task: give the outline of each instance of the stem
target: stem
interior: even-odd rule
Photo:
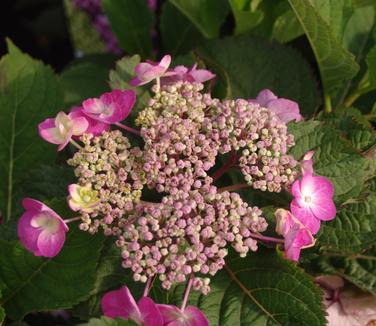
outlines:
[[[254,233],[250,233],[250,236],[256,239],[262,240],[263,241],[279,243],[284,243],[284,239],[277,238],[265,236],[258,234]]]
[[[189,280],[187,286],[184,296],[181,308],[182,312],[184,312],[184,310],[185,310],[188,299],[191,289],[193,282],[193,275],[191,275]]]
[[[71,138],[70,143],[78,149],[80,149],[78,150],[82,149],[82,145],[81,147],[77,142],[72,139]]]
[[[145,288],[143,293],[143,297],[149,296],[148,295],[148,294],[150,290],[152,281],[153,281],[153,277],[149,277],[146,283]]]
[[[69,223],[76,221],[81,220],[81,217],[72,217],[74,218],[65,219],[64,221],[66,224]]]
[[[325,112],[327,113],[331,113],[332,111],[331,99],[329,95],[325,93],[324,94],[325,108]]]
[[[159,93],[160,91],[160,78],[158,78],[160,77],[156,78],[156,93]]]
[[[121,128],[130,132],[139,136],[140,136],[140,131],[137,130],[133,128],[127,126],[118,122],[116,123],[115,124],[115,125]]]
[[[347,107],[351,107],[354,102],[362,95],[374,89],[374,87],[368,84],[367,84],[362,87],[356,90],[347,97],[344,102],[344,106]]]
[[[229,186],[219,188],[218,191],[221,192],[228,191],[230,192],[246,188],[251,187],[247,184],[245,183],[243,184],[237,184]]]
[[[212,177],[214,182],[215,181],[218,180],[221,176],[225,174],[231,167],[235,166],[236,162],[238,158],[235,152],[233,152],[229,158],[229,159],[226,164],[219,169],[214,173]]]

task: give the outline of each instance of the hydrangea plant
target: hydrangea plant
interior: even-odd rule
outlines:
[[[375,157],[376,135],[373,129],[374,111],[369,109],[375,87],[374,24],[376,10],[373,4],[328,1],[325,5],[300,0],[279,1],[275,8],[266,1],[191,1],[172,0],[163,2],[106,0],[102,2],[76,1],[77,6],[104,16],[107,33],[112,28],[110,51],[119,46],[127,54],[111,67],[108,83],[100,73],[107,64],[92,58],[78,60],[57,78],[50,68],[24,54],[8,40],[8,53],[0,62],[0,107],[4,109],[4,119],[0,119],[0,177],[5,181],[0,190],[1,216],[0,237],[0,322],[21,321],[27,314],[57,311],[80,325],[198,326],[215,325],[371,325],[376,320],[375,283],[376,206],[375,189]],[[285,43],[304,34],[311,46],[317,62],[317,75],[302,56],[288,46],[263,40],[260,35]],[[233,25],[231,33],[252,35],[219,37],[228,14]],[[185,40],[189,49],[180,49],[181,21],[187,24]],[[362,69],[358,70],[363,51],[369,53]],[[143,29],[121,29],[143,22]],[[152,34],[163,42],[152,46]],[[156,14],[160,21],[157,29],[153,24]],[[355,43],[363,46],[362,53],[358,52]],[[198,35],[195,45],[189,37]],[[123,13],[125,3],[130,13]]]

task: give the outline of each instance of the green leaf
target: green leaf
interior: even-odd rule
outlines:
[[[367,56],[366,60],[368,68],[369,78],[370,84],[374,87],[376,87],[376,46],[374,46],[370,51]]]
[[[163,50],[165,53],[169,53],[173,56],[185,54],[194,48],[203,41],[203,37],[199,30],[191,22],[188,18],[184,15],[173,5],[168,0],[163,4],[160,19],[160,27]]]
[[[57,80],[50,68],[22,53],[8,40],[8,47],[9,53],[1,59],[0,64],[0,163],[0,210],[5,218],[9,220],[12,214],[14,203],[14,193],[26,172],[42,163],[48,164],[53,161],[56,156],[56,147],[47,143],[38,136],[37,125],[45,119],[56,114],[62,103],[62,93]]]
[[[111,27],[118,39],[122,49],[131,54],[137,53],[145,58],[151,56],[152,48],[152,43],[151,34],[154,23],[154,16],[147,4],[147,0],[103,0],[102,5],[107,16],[110,22]]]
[[[3,297],[0,301],[10,319],[21,320],[28,312],[50,310],[69,308],[87,298],[92,289],[95,278],[95,272],[104,236],[98,235],[93,236],[78,230],[78,225],[70,224],[70,228],[65,245],[60,253],[53,260],[34,256],[23,248],[19,243],[0,241],[0,281],[6,286],[2,289]],[[49,205],[60,214],[66,210],[56,209],[66,205],[63,201],[53,202]]]
[[[139,325],[133,322],[133,321],[121,319],[119,318],[115,319],[111,319],[106,317],[103,317],[99,319],[95,318],[90,319],[88,323],[79,324],[78,326],[136,326]]]
[[[117,61],[115,69],[111,70],[109,77],[110,81],[110,85],[112,89],[124,89],[131,88],[136,90],[136,88],[129,85],[129,83],[135,75],[135,67],[139,64],[141,60],[140,56],[136,54],[132,56],[126,56]]]
[[[333,221],[323,223],[318,238],[318,245],[324,250],[339,252],[356,253],[369,247],[376,244],[376,193],[371,192],[364,199],[363,195],[352,203],[346,205],[338,210],[336,217]]]
[[[314,150],[315,154],[313,158],[314,162],[314,169],[316,174],[328,177],[334,183],[335,193],[334,198],[337,203],[341,203],[350,198],[359,195],[364,183],[366,162],[364,157],[355,149],[351,145],[347,140],[344,140],[339,131],[335,129],[332,125],[316,121],[306,121],[302,122],[289,124],[289,131],[294,135],[296,144],[291,150],[291,154],[297,159],[300,159],[304,154],[310,150]]]
[[[375,273],[376,267],[376,252],[374,247],[372,249],[363,254],[357,254],[347,257],[336,257],[334,254],[333,257],[325,257],[320,263],[321,268],[328,273],[333,273],[339,275],[363,290],[368,291],[376,295],[376,277]]]
[[[219,36],[220,28],[229,12],[229,8],[227,0],[192,0],[188,1],[184,0],[170,0],[170,2],[176,6],[200,31],[206,38],[213,38]]]
[[[269,88],[280,97],[288,98],[297,101],[303,114],[312,114],[318,105],[318,98],[316,88],[316,82],[313,78],[309,64],[296,52],[292,49],[278,44],[268,42],[261,39],[247,36],[240,36],[218,40],[207,41],[203,47],[199,48],[197,52],[202,58],[207,66],[217,73],[219,77],[218,86],[226,89],[225,94],[226,98],[255,98],[260,91],[265,88]]]
[[[109,90],[107,79],[109,70],[107,66],[100,65],[93,62],[81,62],[65,69],[60,76],[62,85],[64,89],[64,101],[66,106],[70,107],[74,105],[81,105],[81,102],[86,99],[92,97],[96,97]]]
[[[251,1],[247,0],[229,0],[230,5],[235,18],[236,27],[235,30],[235,35],[249,32],[263,20],[264,16],[264,12],[257,10],[252,11],[251,5]]]
[[[279,42],[284,43],[288,42],[298,37],[304,33],[302,28],[293,11],[289,10],[284,13],[276,19],[274,24],[272,34],[273,38]]]
[[[321,301],[321,293],[311,277],[306,274],[293,263],[284,259],[273,251],[262,250],[258,252],[249,254],[246,258],[236,258],[228,259],[225,268],[212,279],[211,286],[211,292],[206,296],[193,293],[190,298],[190,304],[197,305],[207,316],[212,326],[255,325],[305,325],[310,326],[325,325],[325,319]],[[177,302],[181,299],[181,286],[172,293],[172,301]]]
[[[0,325],[2,325],[2,322],[3,324],[5,318],[5,314],[4,310],[0,305]],[[0,301],[1,299],[2,295],[1,297],[1,291],[0,294]]]
[[[315,7],[308,1],[302,0],[288,0],[308,38],[318,63],[324,90],[324,94],[328,95],[334,92],[341,86],[344,80],[348,80],[352,78],[357,74],[359,67],[355,61],[354,56],[343,47],[324,18],[319,13]],[[338,12],[334,12],[332,16],[338,15]],[[332,3],[337,0],[331,0]]]
[[[97,269],[95,273],[94,287],[90,293],[90,297],[85,301],[74,307],[74,314],[78,316],[82,319],[87,319],[90,317],[99,317],[102,313],[100,303],[102,296],[108,291],[118,289],[122,286],[126,285],[130,288],[132,293],[135,298],[141,297],[144,288],[144,284],[133,281],[131,270],[122,268],[122,260],[120,250],[113,243],[113,239],[109,239],[105,241]]]

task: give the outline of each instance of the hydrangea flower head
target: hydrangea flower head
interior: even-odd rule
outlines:
[[[110,129],[110,125],[106,123],[101,122],[97,120],[93,119],[84,113],[82,107],[73,107],[70,112],[70,116],[73,118],[83,117],[87,120],[89,125],[88,126],[87,130],[84,132],[91,134],[95,136],[101,135],[104,132],[109,130]]]
[[[40,123],[38,127],[40,136],[48,142],[59,145],[57,150],[60,151],[69,143],[73,136],[79,136],[83,134],[87,129],[89,125],[88,121],[83,117],[78,117],[71,114],[68,115],[63,112],[59,112],[55,118],[49,118],[44,121]]]
[[[209,326],[209,323],[206,317],[201,310],[196,307],[192,306],[187,306],[184,310],[180,309],[176,306],[170,305],[159,304],[158,307],[163,317],[164,321],[164,325],[169,326]]]
[[[148,297],[142,297],[137,303],[127,287],[124,286],[118,290],[110,291],[103,296],[101,301],[102,311],[106,317],[115,318],[119,317],[132,320],[140,325],[147,326],[164,326],[162,316],[156,304]]]
[[[69,194],[69,198],[68,202],[70,207],[74,212],[80,210],[84,212],[92,212],[97,205],[99,204],[100,200],[98,196],[98,190],[93,190],[90,185],[81,186],[76,184],[72,184],[68,186]]]
[[[288,211],[283,209],[278,209],[275,214],[277,223],[276,232],[284,236],[285,240],[284,247],[285,245],[285,254],[286,258],[296,261],[298,261],[300,256],[301,249],[312,247],[315,243],[315,241],[309,229],[308,229]]]
[[[28,250],[36,256],[53,257],[57,255],[62,248],[65,241],[65,233],[69,230],[63,219],[54,211],[44,204],[36,200],[29,198],[25,198],[22,203],[25,210],[18,223],[18,234],[20,241],[25,247]]]
[[[151,61],[143,62],[139,63],[135,68],[136,77],[129,82],[133,86],[140,86],[148,83],[155,79],[159,78],[163,76],[171,76],[175,74],[175,72],[167,72],[171,62],[171,55],[165,55],[160,62],[155,62]]]
[[[282,98],[278,98],[272,91],[268,89],[263,89],[257,96],[255,100],[250,100],[250,102],[259,104],[260,106],[268,108],[270,111],[274,112],[283,123],[287,123],[294,120],[298,121],[302,120],[302,115],[301,117],[299,107],[296,102],[286,99]]]
[[[86,100],[82,103],[83,109],[83,113],[89,117],[100,122],[108,124],[114,124],[124,120],[130,113],[134,105],[136,100],[136,96],[134,91],[130,90],[113,90],[113,91],[104,93],[98,98],[91,98]]]
[[[292,186],[292,193],[294,198],[290,206],[291,211],[313,234],[317,233],[320,227],[320,220],[326,221],[331,220],[336,216],[336,208],[333,201],[334,188],[332,183],[326,178],[322,176],[315,176],[309,173],[305,173],[300,180],[295,181]]]

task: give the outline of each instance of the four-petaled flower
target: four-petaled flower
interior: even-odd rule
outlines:
[[[24,198],[22,204],[25,210],[18,223],[18,235],[20,240],[24,247],[36,256],[53,257],[57,255],[62,248],[65,241],[65,233],[69,230],[63,219],[54,211],[44,204],[36,200],[29,198]]]
[[[275,113],[282,122],[287,123],[293,120],[298,121],[302,120],[302,115],[301,117],[299,107],[296,102],[286,99],[282,98],[278,98],[272,91],[268,89],[263,89],[258,95],[255,100],[249,100],[250,102],[259,104],[260,106],[268,108],[271,111]]]
[[[130,319],[140,325],[149,326],[163,326],[163,318],[157,306],[151,298],[145,296],[140,299],[137,303],[127,287],[124,286],[118,290],[110,291],[103,296],[101,301],[102,311],[106,317],[115,318],[119,317],[126,319]]]
[[[277,225],[276,226],[276,232],[282,235],[285,239],[284,243],[284,247],[285,253],[286,258],[296,261],[298,261],[300,256],[301,249],[309,248],[315,245],[315,241],[310,230],[306,228],[303,224],[288,211],[283,209],[278,209],[275,213]]]
[[[315,176],[313,173],[312,160],[313,152],[308,152],[303,159],[302,168],[303,175],[301,180],[296,180],[292,186],[292,193],[294,197],[290,205],[291,212],[315,235],[320,229],[320,220],[326,221],[331,220],[336,216],[336,208],[333,201],[334,189],[333,184],[326,177],[320,176]]]
[[[40,123],[38,127],[40,136],[47,141],[54,144],[58,144],[58,151],[61,151],[71,140],[73,136],[79,136],[83,134],[88,128],[89,124],[85,117],[76,117],[71,114],[67,114],[63,112],[59,112],[55,118],[49,118],[44,121]]]
[[[161,77],[161,84],[164,85],[178,82],[179,81],[185,81],[192,82],[203,83],[216,77],[217,76],[208,70],[204,69],[197,69],[197,62],[190,69],[184,66],[178,66],[168,72],[173,72],[174,74],[173,76]]]
[[[134,105],[136,100],[136,96],[134,91],[130,90],[113,90],[113,91],[104,93],[98,98],[91,98],[83,101],[82,105],[84,114],[93,119],[107,124],[115,124],[125,119],[130,113]]]
[[[78,211],[80,210],[88,213],[92,212],[95,207],[99,204],[100,200],[98,197],[98,190],[93,190],[90,185],[81,186],[76,184],[72,184],[68,186],[69,195],[68,204],[73,211]]]
[[[164,326],[209,326],[209,323],[206,317],[197,307],[191,306],[187,306],[184,311],[173,305],[169,305],[159,304],[158,307],[163,317],[164,322]]]
[[[136,77],[129,83],[133,86],[140,86],[148,83],[155,79],[161,78],[163,76],[171,76],[177,74],[172,71],[169,72],[167,71],[171,62],[171,55],[165,55],[160,62],[155,62],[151,61],[143,62],[139,63],[135,68]]]

